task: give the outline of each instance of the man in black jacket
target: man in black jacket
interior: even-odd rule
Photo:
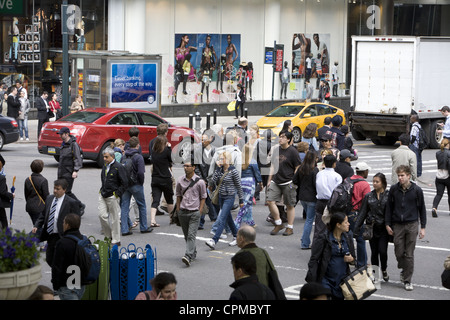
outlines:
[[[65,179],[68,183],[66,194],[74,199],[79,202],[80,208],[80,214],[83,215],[85,210],[85,206],[76,196],[72,191],[74,181],[78,176],[78,172],[82,167],[83,161],[82,163],[81,149],[77,143],[75,137],[70,134],[70,129],[67,127],[62,127],[58,133],[62,140],[62,144],[60,148],[59,155],[58,171],[57,175],[58,179]]]
[[[235,281],[229,286],[235,289],[230,296],[230,300],[275,300],[275,297],[272,291],[266,286],[260,283],[256,274],[256,260],[253,254],[247,250],[242,252],[239,252],[235,255],[231,259]]]
[[[50,105],[49,107],[47,99],[48,97],[48,92],[44,90],[41,96],[42,97],[36,98],[35,103],[35,107],[37,108],[38,112],[38,128],[37,135],[38,139],[42,128],[42,127],[44,123],[49,121],[48,110],[50,110]]]
[[[409,166],[401,165],[396,170],[397,176],[399,182],[390,188],[388,202],[386,207],[385,220],[386,228],[389,235],[394,236],[394,249],[399,268],[402,269],[400,276],[401,281],[404,282],[405,290],[409,291],[414,290],[411,281],[414,268],[414,252],[416,243],[417,235],[419,235],[419,239],[423,239],[425,235],[426,218],[426,210],[423,192],[421,188],[416,184],[410,181],[411,177],[411,170]],[[418,230],[420,220],[420,231]]]
[[[74,236],[81,240],[83,237],[79,230],[81,222],[81,217],[76,214],[67,214],[63,221],[63,235],[56,243],[54,260],[52,268],[52,280],[53,288],[58,294],[60,300],[81,300],[85,290],[85,286],[80,283],[78,289],[75,282],[68,285],[73,276],[73,269],[71,272],[68,268],[76,265],[76,252],[77,242],[68,236]],[[69,288],[72,284],[75,288]]]
[[[350,151],[346,149],[343,149],[340,153],[340,159],[341,160],[336,163],[335,171],[341,175],[343,180],[354,175],[354,170],[351,166],[350,161],[351,163],[351,157],[352,155]]]
[[[103,152],[104,165],[101,172],[101,184],[99,199],[99,217],[101,226],[105,236],[111,239],[112,245],[116,244],[120,246],[120,214],[121,210],[120,205],[120,198],[128,186],[128,179],[123,165],[115,161],[114,149],[106,148]]]
[[[49,266],[52,267],[54,255],[55,244],[60,239],[63,234],[63,223],[65,216],[71,213],[79,214],[80,210],[78,202],[69,196],[66,195],[66,191],[68,186],[67,181],[63,179],[59,179],[54,182],[54,187],[53,194],[48,196],[45,200],[45,208],[37,220],[32,230],[32,233],[36,233],[38,229],[43,231],[40,232],[40,242],[47,241],[46,260]]]
[[[10,94],[8,95],[7,102],[7,116],[16,119],[18,118],[21,104],[17,93],[17,88],[14,86],[10,88]]]

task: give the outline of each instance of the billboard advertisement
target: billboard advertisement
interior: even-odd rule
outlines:
[[[125,108],[123,107],[134,108],[140,108],[148,110],[159,110],[160,100],[159,90],[160,70],[160,61],[128,61],[111,61],[110,66],[110,86],[109,99],[110,107]]]

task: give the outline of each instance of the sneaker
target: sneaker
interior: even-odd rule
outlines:
[[[414,290],[413,289],[413,285],[411,283],[407,282],[404,283],[405,290],[410,291]]]
[[[205,244],[213,250],[215,249],[215,241],[212,239],[210,239],[206,241]]]
[[[293,234],[293,228],[286,228],[285,233],[284,231],[283,236],[289,236]]]
[[[234,239],[229,243],[229,246],[236,246],[237,245],[237,241],[236,238],[232,238]]]
[[[389,280],[389,276],[387,272],[388,271],[382,271],[383,276],[383,280],[386,282],[390,281]]]
[[[183,260],[181,261],[187,265],[185,266],[188,266],[189,268],[190,264],[190,259],[188,257],[184,256],[183,256],[181,260]]]
[[[226,239],[227,237],[227,235],[222,233],[219,238],[222,239]],[[210,234],[215,235],[215,232],[211,231],[210,230]]]
[[[29,141],[29,138],[24,139],[27,141]]]
[[[276,225],[274,229],[270,232],[270,235],[275,235],[284,228],[283,224],[279,224],[281,225]]]
[[[433,218],[437,218],[438,217],[437,212],[438,211],[434,208],[432,208],[431,213],[432,211],[432,216]]]
[[[24,140],[22,136],[20,139],[20,141],[23,141]]]

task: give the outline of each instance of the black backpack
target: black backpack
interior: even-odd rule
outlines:
[[[334,189],[330,198],[328,202],[328,209],[331,213],[338,212],[342,212],[347,214],[352,211],[352,199],[354,183],[365,180],[361,178],[353,179],[348,177],[340,184]]]
[[[99,253],[97,249],[86,236],[83,235],[83,239],[79,239],[79,238],[73,235],[67,235],[67,237],[77,242],[75,257],[75,261],[76,265],[80,267],[81,275],[81,284],[85,285],[93,283],[98,279],[100,273],[101,267],[100,257]]]
[[[122,163],[125,169],[128,179],[128,186],[132,186],[138,183],[137,174],[136,170],[134,168],[133,162],[133,158],[139,154],[134,154],[130,157],[123,157],[122,160],[123,160]]]
[[[417,126],[419,133],[419,138],[418,144],[420,152],[421,151],[425,149],[428,145],[429,141],[428,142],[428,138],[425,132],[422,127]]]

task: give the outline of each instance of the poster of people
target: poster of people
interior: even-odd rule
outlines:
[[[201,80],[202,75],[206,72],[209,76],[212,82],[219,80],[234,80],[239,67],[240,61],[241,34],[175,34],[175,55],[174,59],[175,71],[183,72],[187,81],[194,81]]]
[[[315,33],[311,34],[307,33],[294,33],[292,41],[292,78],[303,78],[308,81],[311,78],[319,78],[326,77],[330,72],[329,54],[330,34],[321,34]]]

